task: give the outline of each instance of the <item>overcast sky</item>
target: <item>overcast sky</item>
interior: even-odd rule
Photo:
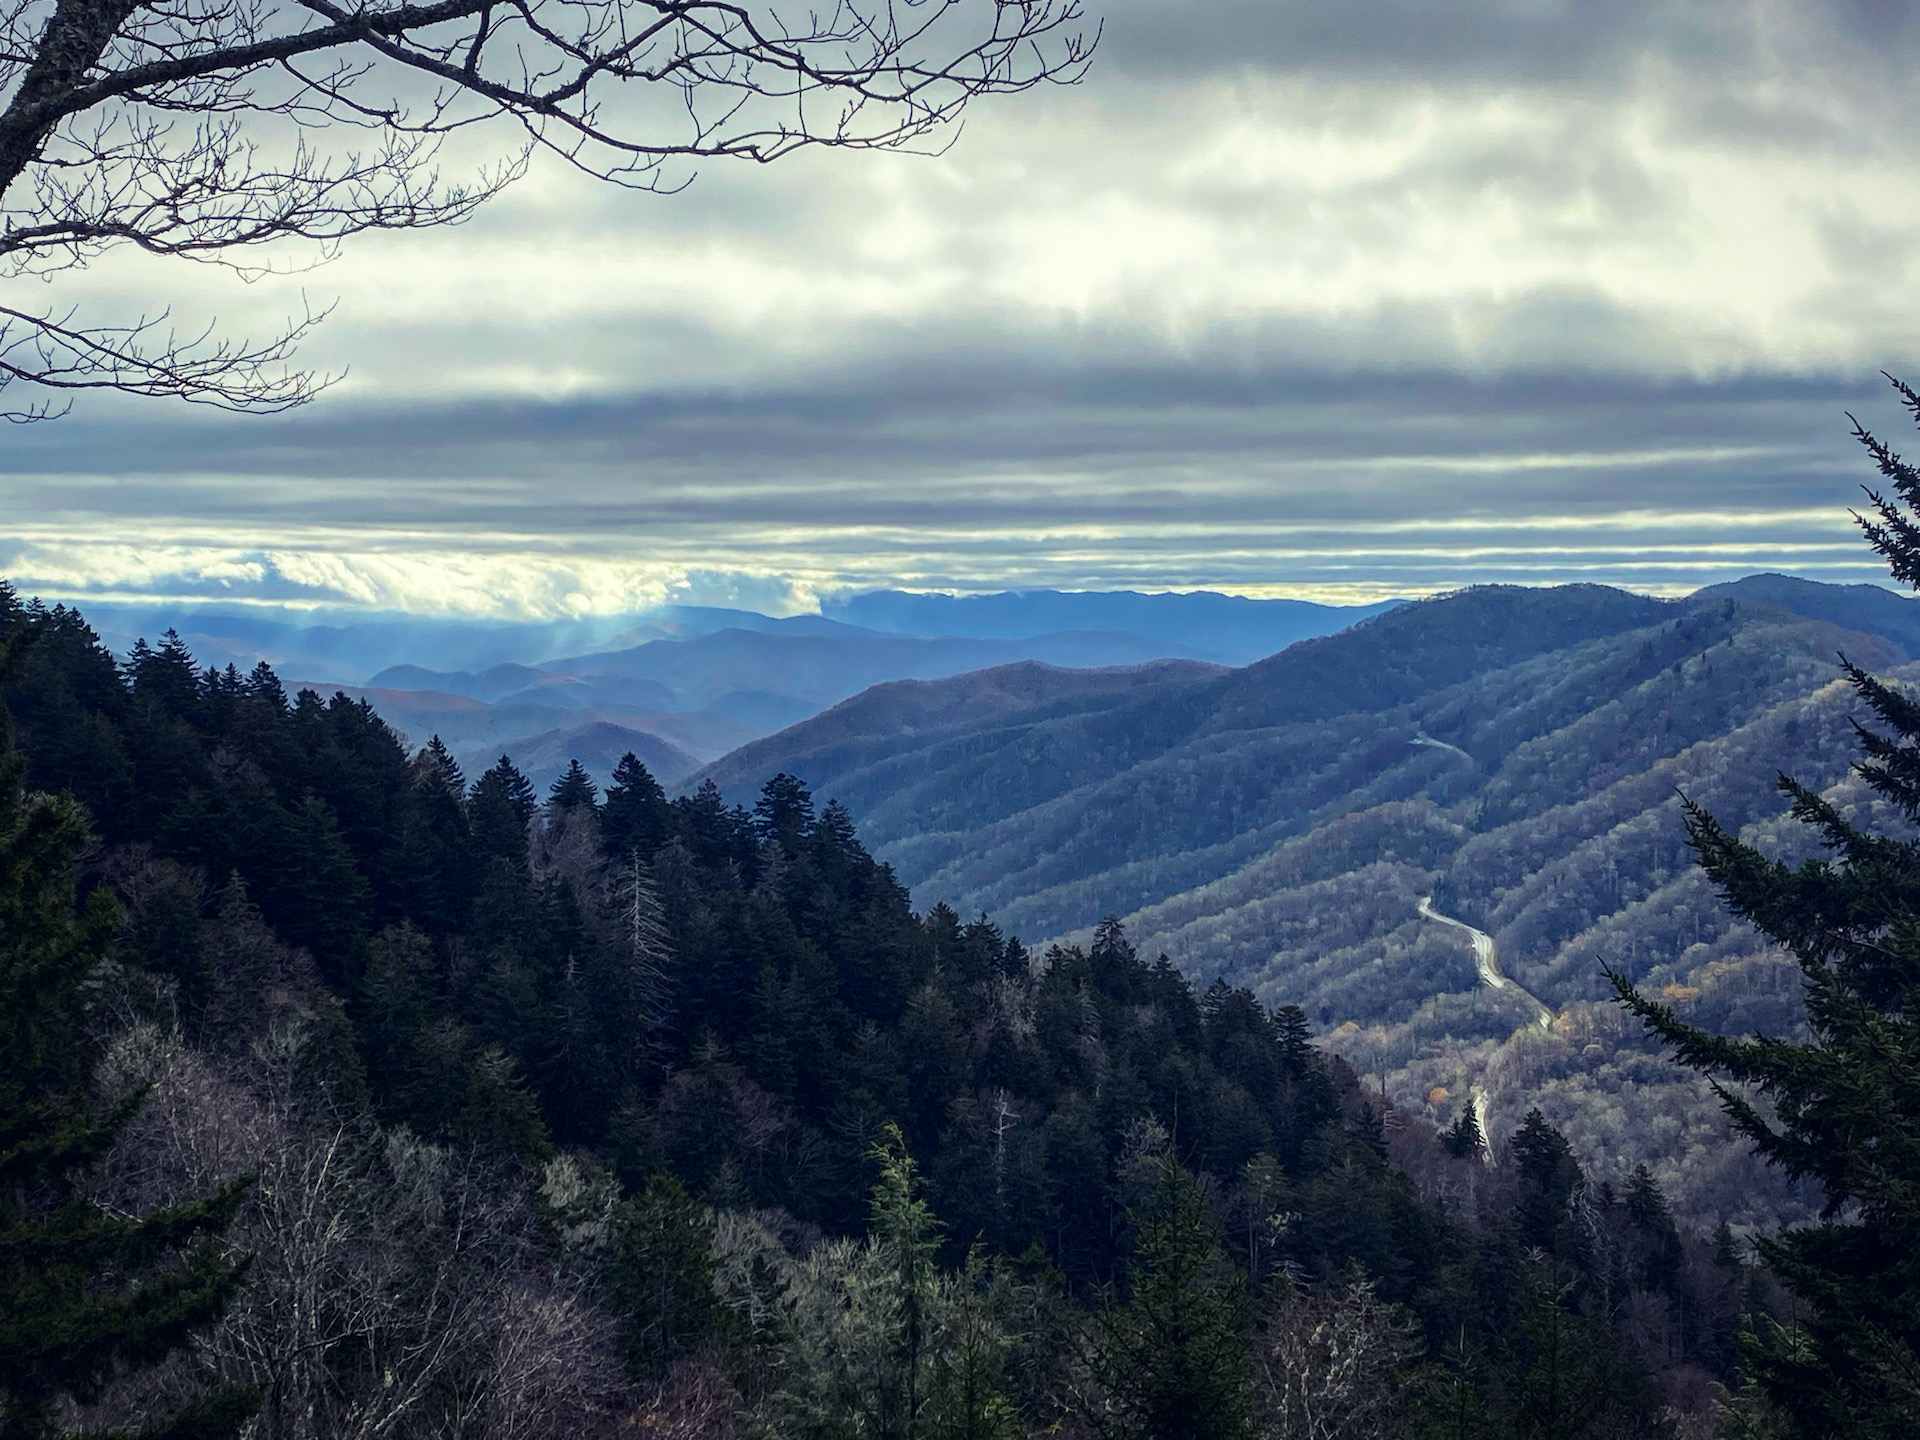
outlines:
[[[215,273],[127,258],[90,276],[88,297],[163,295],[234,330],[264,329],[305,291],[339,306],[305,355],[349,377],[306,412],[276,420],[230,417],[153,402],[85,404],[75,418],[0,434],[0,573],[46,595],[213,595],[492,615],[621,611],[672,598],[792,610],[835,588],[1210,588],[1357,601],[1491,580],[1599,580],[1669,593],[1764,568],[1844,581],[1881,578],[1846,519],[1866,473],[1843,411],[1896,436],[1908,425],[1876,373],[1920,373],[1920,3],[1892,0],[1115,0],[1087,83],[979,106],[944,156],[807,155],[763,169],[708,167],[684,194],[639,197],[541,169],[464,229],[363,239],[317,274],[242,288]]]

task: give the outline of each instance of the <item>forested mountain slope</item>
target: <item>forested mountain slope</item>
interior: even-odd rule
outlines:
[[[1602,995],[1601,964],[1613,964],[1726,1029],[1791,1027],[1797,1021],[1797,982],[1728,920],[1691,866],[1678,816],[1680,790],[1762,838],[1777,830],[1776,769],[1847,796],[1848,706],[1834,661],[1841,650],[1872,671],[1898,671],[1912,656],[1914,604],[1882,590],[1758,577],[1675,603],[1594,587],[1477,589],[1410,606],[1234,672],[1143,675],[1098,691],[1034,685],[1028,706],[968,718],[965,697],[1001,688],[1000,672],[929,686],[884,686],[786,733],[748,747],[703,772],[736,789],[788,768],[843,802],[920,900],[988,911],[1026,937],[1080,936],[1104,911],[1119,913],[1147,954],[1164,949],[1185,972],[1288,997],[1400,1102],[1447,1123],[1475,1084],[1486,1088],[1496,1130],[1536,1099],[1587,1150],[1658,1162],[1684,1202],[1710,1210],[1742,1188],[1764,1206],[1782,1202],[1778,1187],[1700,1167],[1720,1124],[1700,1087],[1645,1059]],[[1417,914],[1425,897],[1493,936],[1504,968],[1559,1016],[1552,1034],[1529,1026],[1525,1000],[1480,986],[1465,937]]]
[[[1779,1301],[1724,1229],[1710,1245],[1681,1235],[1652,1176],[1595,1186],[1544,1118],[1529,1118],[1489,1171],[1470,1125],[1446,1135],[1368,1094],[1354,1070],[1312,1043],[1309,1015],[1139,954],[1118,923],[1037,957],[990,922],[925,908],[864,847],[847,812],[781,774],[743,809],[707,785],[673,802],[632,754],[603,796],[576,765],[541,797],[504,758],[469,783],[443,744],[410,751],[367,703],[286,690],[272,670],[202,669],[176,637],[116,662],[76,612],[20,604],[0,582],[0,989],[12,997],[0,1096],[16,1168],[69,1113],[114,1118],[54,1179],[0,1194],[0,1321],[50,1344],[96,1289],[124,1281],[70,1217],[145,1214],[225,1193],[228,1254],[254,1257],[223,1313],[99,1389],[64,1376],[88,1433],[130,1433],[197,1393],[254,1396],[269,1436],[576,1437],[1098,1436],[1178,1387],[1208,1387],[1226,1438],[1283,1404],[1337,1415],[1352,1392],[1320,1388],[1315,1335],[1362,1327],[1340,1374],[1358,1374],[1387,1433],[1440,1436],[1468,1412],[1504,1433],[1568,1440],[1665,1440],[1669,1414],[1704,1415],[1705,1378],[1728,1379],[1737,1328]],[[1001,675],[981,697],[1011,712],[1051,699],[1085,715],[1232,678],[1204,666],[1062,675],[1037,668]],[[62,1244],[69,1309],[49,1316],[28,1286],[21,1234]],[[892,1395],[920,1393],[913,1428],[868,1423]],[[92,946],[41,984],[69,931]],[[926,705],[891,717],[940,726],[956,717]],[[1170,1337],[1156,1295],[1183,1303]]]

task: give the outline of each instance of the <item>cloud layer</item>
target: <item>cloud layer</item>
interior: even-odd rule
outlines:
[[[1590,578],[1671,590],[1762,567],[1848,580],[1877,574],[1845,520],[1861,468],[1842,410],[1894,431],[1903,423],[1870,381],[1920,358],[1913,302],[1920,205],[1914,4],[1464,2],[1125,4],[1110,7],[1101,61],[1087,85],[983,108],[938,158],[809,155],[766,170],[711,172],[675,198],[630,197],[543,170],[461,231],[369,238],[303,285],[341,304],[308,358],[351,374],[310,412],[270,422],[101,404],[77,420],[8,435],[0,466],[0,569],[50,593],[195,593],[490,613],[595,613],[715,585],[784,606],[849,585],[1196,587],[1362,598],[1496,579]],[[263,329],[294,302],[290,280],[239,289],[128,257],[87,277],[87,304],[133,303],[159,288],[239,329]]]

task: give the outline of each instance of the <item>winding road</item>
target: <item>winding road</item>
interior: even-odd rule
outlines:
[[[1554,1021],[1553,1012],[1542,1002],[1500,971],[1495,943],[1488,934],[1457,919],[1445,915],[1432,908],[1430,895],[1418,900],[1418,912],[1422,917],[1465,932],[1471,940],[1481,982],[1490,989],[1511,991],[1532,1004],[1538,1012],[1536,1018],[1541,1027],[1552,1030]]]
[[[1472,762],[1474,757],[1459,746],[1429,736],[1423,731],[1417,731],[1409,744],[1448,751]]]

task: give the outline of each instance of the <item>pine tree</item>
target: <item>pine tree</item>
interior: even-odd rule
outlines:
[[[1485,1141],[1478,1119],[1476,1103],[1470,1096],[1465,1107],[1454,1123],[1440,1138],[1445,1151],[1456,1158],[1478,1158],[1484,1153]]]
[[[569,759],[568,768],[550,787],[548,805],[549,814],[557,816],[577,809],[593,809],[597,799],[597,788],[578,759]]]
[[[118,908],[106,893],[96,890],[76,913],[74,867],[88,839],[80,813],[65,799],[27,796],[6,708],[0,704],[0,1440],[36,1440],[56,1434],[55,1411],[62,1395],[86,1403],[121,1369],[156,1364],[218,1318],[238,1291],[246,1266],[224,1256],[217,1243],[245,1196],[247,1180],[231,1181],[212,1196],[135,1218],[114,1217],[94,1205],[79,1188],[80,1175],[110,1149],[139,1107],[138,1094],[102,1116],[90,1113],[79,1068],[75,1029],[79,986],[110,948],[120,923]],[[253,1392],[228,1388],[206,1393],[148,1434],[209,1439],[236,1434],[258,1405]],[[4,671],[17,636],[0,656]]]
[[[527,865],[529,830],[537,808],[535,793],[529,782],[505,754],[474,783],[467,810],[475,849],[489,859],[503,859],[516,868]]]
[[[923,1185],[898,1125],[886,1124],[882,1141],[869,1152],[879,1171],[870,1198],[869,1228],[875,1244],[888,1261],[894,1351],[893,1364],[883,1375],[890,1381],[877,1396],[878,1434],[905,1437],[923,1435],[931,1396],[930,1372],[942,1296],[935,1261],[943,1228],[921,1193]]]
[[[671,809],[658,782],[633,752],[626,752],[614,770],[602,810],[602,838],[607,855],[622,861],[635,851],[648,860],[671,834]]]
[[[789,853],[796,853],[815,822],[811,793],[799,779],[783,772],[767,781],[753,811],[755,829],[763,840],[779,842]]]
[[[1684,1250],[1667,1200],[1645,1165],[1637,1164],[1629,1177],[1625,1202],[1626,1217],[1635,1234],[1640,1261],[1639,1274],[1635,1277],[1640,1288],[1678,1295],[1685,1259]]]
[[[641,1373],[658,1373],[677,1355],[709,1337],[719,1319],[714,1292],[714,1216],[708,1208],[691,1198],[677,1178],[657,1173],[638,1196],[622,1201],[616,1212],[614,1257],[610,1279],[613,1307],[621,1320],[622,1339],[628,1363]]]
[[[1799,1299],[1798,1323],[1747,1337],[1748,1364],[1759,1395],[1794,1437],[1846,1436],[1874,1440],[1920,1435],[1920,1168],[1920,844],[1850,824],[1824,797],[1782,775],[1778,782],[1793,817],[1816,832],[1830,854],[1793,867],[1766,858],[1695,805],[1686,806],[1687,834],[1699,862],[1730,909],[1793,954],[1804,976],[1809,1041],[1728,1038],[1697,1028],[1609,972],[1622,1002],[1689,1067],[1711,1076],[1737,1131],[1788,1175],[1820,1181],[1827,1200],[1820,1220],[1754,1241],[1758,1254]],[[1920,703],[1842,659],[1844,673],[1880,728],[1855,727],[1864,758],[1855,773],[1910,823],[1920,820]],[[1920,470],[1856,424],[1855,431],[1895,493],[1868,492],[1873,518],[1856,518],[1897,579],[1920,587]],[[1920,422],[1920,394],[1895,380],[1904,407]]]
[[[1519,1182],[1513,1220],[1522,1244],[1570,1259],[1581,1247],[1582,1237],[1573,1222],[1573,1209],[1584,1184],[1584,1176],[1565,1137],[1546,1121],[1540,1109],[1532,1108],[1509,1142]]]
[[[1110,1402],[1115,1431],[1131,1440],[1236,1440],[1247,1433],[1250,1378],[1250,1302],[1243,1280],[1225,1257],[1220,1222],[1209,1212],[1197,1181],[1167,1152],[1153,1160],[1154,1186],[1151,1209],[1133,1217],[1139,1236],[1129,1274],[1131,1303],[1101,1315],[1092,1367]]]

